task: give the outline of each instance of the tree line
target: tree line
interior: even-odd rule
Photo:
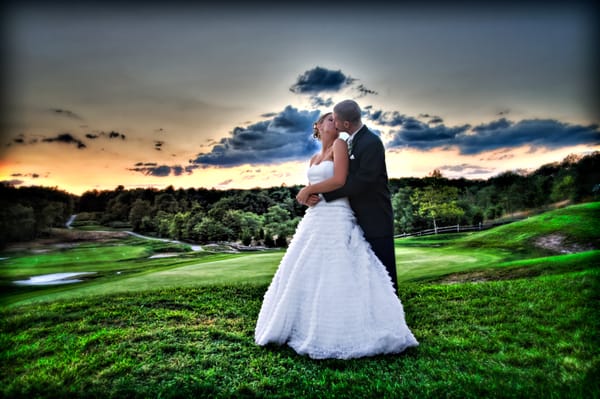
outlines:
[[[220,190],[200,188],[176,189],[171,186],[161,190],[151,188],[125,189],[122,185],[113,190],[90,190],[77,197],[56,188],[32,187],[18,188],[0,184],[0,246],[12,241],[28,240],[49,234],[51,228],[63,226],[72,213],[78,214],[76,226],[95,225],[129,229],[141,233],[160,237],[200,243],[224,241],[236,241],[244,244],[285,247],[306,209],[294,200],[302,186],[259,188],[247,190]],[[495,219],[522,210],[540,207],[559,201],[585,202],[598,200],[600,188],[600,152],[595,152],[582,157],[571,155],[561,161],[544,165],[532,172],[508,171],[485,180],[448,179],[435,169],[428,177],[390,179],[396,234],[408,233],[444,225],[471,225]]]

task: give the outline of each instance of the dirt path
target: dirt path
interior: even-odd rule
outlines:
[[[175,240],[159,238],[154,237],[146,236],[130,231],[125,231],[124,233],[138,238],[158,241],[179,244],[189,245],[193,251],[197,252],[201,251],[205,251],[204,250],[200,245],[196,245],[190,244]]]

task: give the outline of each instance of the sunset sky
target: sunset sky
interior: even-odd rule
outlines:
[[[438,168],[445,177],[487,178],[508,170],[530,170],[573,154],[586,154],[600,149],[600,135],[597,96],[597,11],[587,2],[555,2],[493,3],[482,8],[473,1],[445,7],[438,3],[387,5],[367,1],[344,8],[316,3],[281,6],[257,3],[250,6],[194,6],[186,4],[125,3],[121,6],[68,3],[52,6],[28,2],[8,6],[4,15],[3,70],[5,108],[0,146],[0,181],[21,185],[56,186],[77,195],[92,189],[151,187],[245,188],[305,184],[307,161],[320,145],[311,138],[311,123],[338,101],[352,97],[362,106],[365,124],[378,133],[386,146],[389,177],[424,176]]]

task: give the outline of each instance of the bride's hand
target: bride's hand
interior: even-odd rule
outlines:
[[[307,205],[308,200],[311,194],[309,187],[307,186],[300,190],[296,197],[296,199],[299,203],[303,205]]]

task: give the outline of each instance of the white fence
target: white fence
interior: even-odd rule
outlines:
[[[423,230],[416,232],[406,233],[395,235],[394,238],[398,238],[420,236],[436,234],[447,233],[456,233],[472,231],[477,231],[489,229],[494,227],[513,222],[521,219],[509,219],[511,220],[496,221],[496,222],[484,224],[485,223],[480,223],[477,225],[461,225],[459,224],[451,226],[438,227],[437,229],[431,229]]]

